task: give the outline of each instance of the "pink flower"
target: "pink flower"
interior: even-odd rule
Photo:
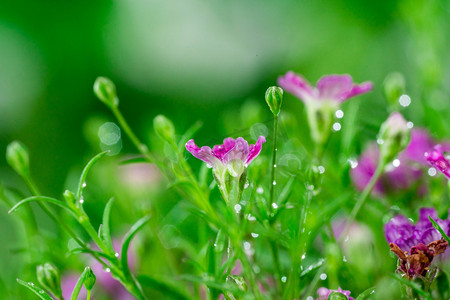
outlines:
[[[342,75],[330,75],[324,76],[318,80],[317,87],[312,87],[307,80],[291,71],[288,71],[285,75],[278,78],[278,85],[282,87],[285,90],[307,103],[314,101],[332,101],[340,103],[352,97],[368,92],[373,89],[373,84],[370,82],[365,82],[359,85],[353,83],[352,77],[348,74]]]
[[[430,164],[434,167],[441,171],[446,177],[450,179],[450,163],[448,159],[444,156],[443,147],[440,145],[438,145],[430,152],[425,153],[425,157]]]
[[[216,177],[223,178],[227,169],[233,177],[240,177],[244,170],[259,154],[262,148],[262,144],[266,141],[264,137],[260,136],[255,145],[249,145],[247,141],[241,137],[236,138],[238,139],[229,138],[225,138],[222,145],[215,145],[212,150],[209,146],[198,147],[195,143],[193,139],[189,140],[186,144],[186,149],[195,157],[207,163],[211,167],[212,167]]]

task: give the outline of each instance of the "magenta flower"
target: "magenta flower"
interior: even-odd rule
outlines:
[[[430,152],[425,153],[425,157],[430,164],[434,167],[441,171],[446,177],[450,179],[450,163],[448,159],[444,156],[443,147],[440,145],[438,145]]]
[[[395,161],[395,164],[390,164],[385,168],[385,172],[377,182],[374,188],[374,194],[381,195],[394,191],[403,190],[409,188],[419,181],[423,174],[422,170],[427,164],[425,157],[426,152],[433,148],[434,142],[426,130],[420,129],[413,129],[411,132],[411,138],[409,143],[405,150],[398,155],[398,161]],[[359,158],[356,167],[352,168],[350,174],[353,182],[357,189],[362,191],[366,186],[374,174],[380,158],[380,152],[376,143],[369,145]],[[420,186],[418,190],[422,190]]]
[[[354,298],[352,297],[350,297],[351,292],[347,290],[343,290],[340,286],[338,289],[339,290],[331,290],[324,287],[322,287],[317,290],[317,294],[320,296],[316,299],[319,300],[327,300],[329,295],[333,292],[338,292],[346,296],[348,300],[354,300]]]
[[[448,236],[450,233],[450,218],[446,220],[438,219],[436,210],[433,208],[422,208],[419,212],[419,219],[416,224],[411,223],[404,215],[398,215],[391,219],[384,227],[385,235],[388,243],[392,243],[404,250],[410,249],[418,244],[422,244],[426,245],[431,243],[434,241],[441,239],[441,235],[432,225],[428,218],[429,215],[438,223]],[[444,257],[448,257],[450,254],[450,250],[446,250]]]
[[[373,89],[373,84],[370,82],[365,82],[359,85],[353,83],[352,77],[349,75],[330,75],[324,76],[318,80],[317,87],[312,87],[307,80],[306,80],[301,76],[289,70],[285,75],[278,78],[278,85],[280,86],[285,90],[299,98],[306,103],[314,101],[331,101],[340,103],[352,97],[368,92]]]
[[[266,141],[264,137],[260,136],[255,145],[249,145],[247,141],[240,136],[236,140],[232,138],[225,138],[222,145],[215,145],[212,150],[209,146],[204,146],[200,148],[196,145],[193,139],[189,140],[186,144],[186,149],[195,157],[207,163],[209,167],[212,167],[214,174],[219,181],[223,182],[227,169],[232,177],[240,177],[245,169],[259,154],[262,148],[262,144]]]

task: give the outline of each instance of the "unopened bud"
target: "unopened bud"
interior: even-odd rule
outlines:
[[[60,277],[58,269],[53,265],[49,263],[45,263],[44,265],[39,265],[37,268],[37,278],[40,284],[46,289],[58,297],[61,297],[62,291],[61,293]]]
[[[395,72],[388,75],[385,80],[383,86],[383,88],[385,96],[391,105],[396,105],[401,95],[405,94],[405,81],[404,76],[400,73]]]
[[[410,138],[410,130],[407,125],[407,122],[400,113],[394,111],[388,118],[385,122],[381,125],[379,134],[380,142],[380,151],[382,160],[386,163],[391,161],[408,145]]]
[[[29,168],[29,157],[28,152],[25,146],[21,142],[17,141],[13,141],[7,146],[6,153],[6,159],[8,163],[20,176],[24,177],[28,177],[30,173]]]
[[[163,115],[158,115],[154,118],[153,123],[154,129],[157,135],[162,139],[170,143],[174,142],[175,130],[172,121]]]
[[[268,88],[265,94],[265,99],[270,109],[274,115],[275,116],[276,116],[280,113],[283,97],[283,89],[279,87],[275,86],[273,86]]]
[[[339,292],[331,292],[328,297],[327,299],[330,300],[348,300],[348,297],[345,295]]]
[[[119,100],[116,93],[116,88],[113,82],[109,79],[105,77],[98,77],[95,82],[94,85],[93,89],[95,94],[99,99],[101,101],[109,107],[112,108],[117,107],[119,104]]]
[[[84,283],[86,290],[91,291],[96,282],[96,277],[91,268],[90,267],[86,267],[85,269],[86,273]]]
[[[65,190],[65,192],[63,194],[64,198],[66,202],[71,208],[75,208],[76,206],[76,198],[74,194],[69,190]]]

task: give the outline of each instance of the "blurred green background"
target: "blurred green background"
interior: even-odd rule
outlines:
[[[205,125],[196,136],[200,145],[218,143],[225,137],[246,128],[233,128],[235,113],[245,103],[249,107],[256,102],[264,105],[264,92],[268,86],[276,84],[276,78],[289,70],[301,73],[313,83],[325,73],[350,73],[356,82],[371,80],[376,85],[373,92],[359,99],[359,114],[355,124],[359,129],[357,152],[364,146],[365,141],[375,138],[379,125],[390,111],[382,92],[382,84],[385,76],[394,71],[403,72],[412,104],[401,111],[416,125],[427,127],[435,137],[450,138],[450,98],[450,1],[440,0],[361,1],[352,0],[296,1],[136,0],[127,1],[1,1],[0,6],[0,149],[3,154],[8,143],[17,139],[27,145],[30,152],[32,173],[44,194],[57,197],[63,192],[68,174],[74,166],[79,169],[99,144],[90,127],[93,123],[113,120],[109,112],[93,95],[92,86],[97,76],[107,76],[116,83],[122,110],[139,136],[149,139],[153,117],[161,112],[173,120],[180,133],[197,120],[202,120]],[[7,214],[7,207],[2,204],[0,208],[0,255],[0,270],[10,270],[15,265],[6,258],[11,257],[10,246],[16,239],[18,225]],[[0,180],[7,185],[22,187],[20,180],[7,165],[4,155],[0,155]],[[291,96],[285,96],[285,108],[299,113],[301,119],[301,103]],[[128,140],[124,138],[121,153],[136,152]],[[269,110],[265,110],[259,123],[270,120]]]

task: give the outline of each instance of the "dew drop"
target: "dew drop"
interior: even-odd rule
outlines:
[[[400,96],[398,101],[401,106],[406,107],[410,105],[411,103],[411,98],[407,95],[405,94]]]
[[[110,268],[106,268],[105,270],[107,273],[111,272]]]
[[[83,182],[82,184],[82,188],[85,188],[86,186],[86,182]]]
[[[257,188],[256,192],[259,194],[263,194],[264,191],[262,187],[261,186]]]
[[[308,300],[313,300],[315,299],[311,296],[309,296],[305,299]]]
[[[277,166],[278,165],[274,164],[273,167],[276,168]]]
[[[30,286],[34,286],[34,283],[32,282],[28,282],[29,287]]]
[[[335,113],[335,116],[339,119],[343,118],[344,114],[345,113],[341,110],[337,110]]]
[[[431,176],[435,176],[436,174],[437,173],[435,168],[431,167],[428,169],[428,175]]]
[[[274,179],[273,184],[274,185],[276,185],[276,181]]]
[[[343,256],[343,262],[347,262],[347,260],[345,256]]]
[[[234,207],[234,209],[236,213],[240,213],[240,212],[242,208],[242,206],[240,204],[236,204]]]
[[[254,238],[256,238],[260,235],[257,233],[253,233],[252,231],[251,236]]]
[[[256,221],[256,217],[253,216],[249,214],[247,218],[249,221]]]
[[[414,127],[414,123],[410,121],[408,122],[407,123],[407,128],[409,128],[410,129]]]
[[[286,276],[282,276],[281,279],[282,282],[285,283],[287,282],[287,277]]]
[[[247,180],[244,186],[244,189],[247,189],[249,186],[250,185],[248,180]]]
[[[119,257],[119,253],[117,251],[115,254],[115,257]]]
[[[377,144],[382,145],[384,142],[384,140],[380,138],[377,139]]]
[[[42,294],[46,293],[42,290],[39,290],[40,295],[41,294]]]
[[[350,163],[350,167],[353,169],[357,167],[358,165],[358,161],[354,158],[350,158],[346,161]]]
[[[304,259],[306,258],[306,255],[304,253],[301,258]]]
[[[83,204],[84,202],[84,198],[82,197],[80,197],[79,203]]]
[[[277,207],[279,206],[275,203],[272,203],[272,207],[275,209],[279,208]]]
[[[322,280],[326,280],[327,276],[327,274],[323,273],[320,275],[320,279]]]
[[[336,132],[341,130],[341,124],[339,122],[335,122],[337,123],[334,123],[332,127],[335,132],[336,130]]]
[[[398,159],[394,159],[394,161],[392,163],[394,167],[399,167],[400,165],[400,160]]]
[[[246,250],[250,250],[251,248],[251,244],[248,242],[244,242],[244,249]]]
[[[325,172],[325,167],[320,165],[321,166],[318,166],[319,173],[322,174]]]

